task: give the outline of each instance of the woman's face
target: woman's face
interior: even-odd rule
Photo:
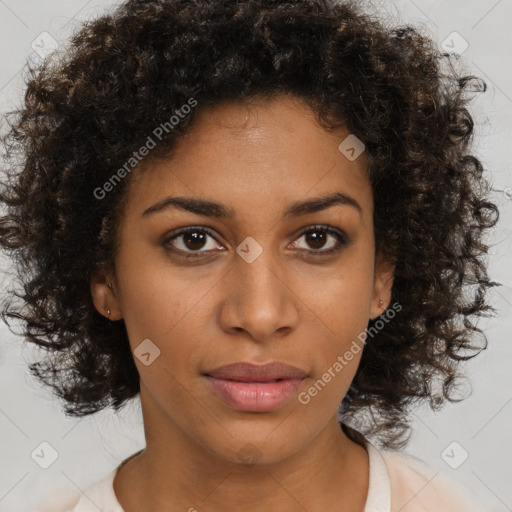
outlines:
[[[93,281],[92,290],[96,306],[103,315],[110,308],[112,320],[124,319],[141,382],[141,399],[145,420],[155,432],[176,432],[218,456],[234,462],[251,456],[267,463],[283,459],[304,447],[333,420],[355,374],[361,357],[361,337],[370,319],[382,313],[390,301],[392,267],[378,260],[374,279],[375,254],[373,224],[373,199],[365,152],[353,160],[352,150],[342,152],[337,146],[351,134],[344,128],[331,135],[318,125],[312,112],[295,98],[284,96],[247,105],[228,103],[198,112],[197,122],[168,161],[150,164],[144,171],[133,170],[120,231],[120,244],[113,292],[99,278]],[[306,376],[297,380],[285,379],[280,383],[232,383],[206,376],[220,366],[243,361],[257,365],[277,361],[299,368]],[[168,198],[182,198],[181,205],[152,208]],[[194,227],[188,234],[177,234],[178,230]],[[321,204],[321,200],[337,195],[337,199]]]

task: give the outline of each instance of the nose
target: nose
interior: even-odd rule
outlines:
[[[287,272],[268,256],[265,251],[254,262],[248,263],[241,258],[234,262],[235,267],[229,274],[226,290],[219,314],[219,319],[222,328],[225,332],[238,333],[243,332],[255,341],[263,342],[276,337],[285,335],[295,329],[299,319],[300,301],[297,296],[287,278]]]

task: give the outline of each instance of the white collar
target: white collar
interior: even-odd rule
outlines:
[[[369,485],[366,503],[363,512],[391,512],[391,489],[389,473],[384,459],[379,450],[366,439],[365,446],[369,456]]]

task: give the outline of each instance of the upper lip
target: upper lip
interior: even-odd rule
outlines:
[[[270,381],[278,379],[289,379],[304,378],[307,374],[300,369],[291,365],[281,362],[276,361],[267,363],[263,365],[258,365],[247,362],[238,362],[222,366],[210,371],[205,372],[205,375],[211,376],[216,378],[249,382],[259,382]]]

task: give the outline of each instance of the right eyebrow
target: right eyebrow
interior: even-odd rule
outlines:
[[[147,216],[154,213],[159,212],[171,207],[179,208],[196,214],[211,217],[230,218],[234,216],[234,211],[226,206],[219,203],[201,199],[182,197],[173,197],[169,196],[164,198],[148,208],[143,212],[142,217]]]

